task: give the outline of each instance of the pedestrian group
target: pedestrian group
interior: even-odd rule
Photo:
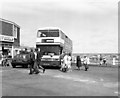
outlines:
[[[31,49],[28,55],[29,68],[30,70],[29,75],[36,74],[40,73],[39,69],[42,69],[44,74],[45,70],[46,69],[42,67],[41,64],[42,53],[40,52],[40,48],[36,48],[33,52],[33,49]],[[67,72],[72,71],[71,64],[72,64],[72,60],[71,53],[67,53],[63,52],[60,57],[61,61],[61,66],[60,70],[64,72]],[[85,56],[83,57],[77,56],[76,59],[76,65],[79,71],[81,67],[84,66],[86,72],[89,68],[88,64],[89,65],[90,64],[89,57]],[[4,57],[4,56],[3,54],[4,60],[2,62],[2,66],[12,66],[10,60],[8,59],[9,57],[9,55]],[[106,65],[107,65],[107,61],[105,57],[102,57],[100,54],[99,61],[99,65],[105,64]],[[116,59],[115,61],[115,56],[113,59],[113,65],[115,65]],[[25,49],[25,52],[27,52],[27,49]]]
[[[64,72],[67,72],[72,71],[71,64],[72,64],[72,60],[71,53],[63,53],[61,56],[61,69],[60,70]],[[85,57],[81,60],[80,56],[77,56],[76,60],[77,62],[76,61],[76,65],[79,71],[81,66],[82,68],[82,64],[85,68],[85,71],[87,71],[89,67],[88,66],[89,62],[89,58],[86,57],[88,56],[83,56]]]
[[[71,58],[71,53],[64,53],[66,54],[62,54],[61,63],[62,61],[61,65],[61,69],[60,70],[64,72],[72,71],[71,66],[72,56]]]
[[[77,56],[76,59],[76,65],[78,68],[79,71],[80,69],[80,67],[84,66],[85,67],[85,71],[87,71],[89,67],[88,65],[89,63],[89,58],[86,56],[84,56],[84,58],[79,57],[81,56]]]
[[[29,54],[29,59],[30,73],[28,74],[32,75],[33,73],[38,74],[40,72],[39,69],[40,67],[43,71],[43,74],[45,72],[45,68],[44,68],[40,65],[41,61],[42,53],[41,55],[40,48],[38,49],[36,48],[34,52],[31,48],[31,52]]]

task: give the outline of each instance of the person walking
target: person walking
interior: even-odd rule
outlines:
[[[36,48],[34,52],[35,57],[34,64],[34,70],[35,74],[38,74],[39,72],[38,68],[39,68],[38,64],[39,65],[40,58],[39,60],[40,56],[40,55],[37,48]]]
[[[38,56],[37,49],[35,49],[34,53],[33,50],[31,50],[30,55],[30,74],[29,72],[30,75],[34,73],[37,74],[39,73],[38,66],[38,61],[37,54]]]
[[[38,60],[38,68],[42,69],[44,74],[45,71],[45,67],[44,69],[41,65],[41,61],[42,53],[40,52],[40,48],[38,48],[37,56]]]
[[[28,63],[29,61],[30,74],[29,72],[30,75],[34,73],[35,69],[34,67],[35,59],[35,55],[33,50],[32,48],[29,54],[28,53],[29,58]]]
[[[30,75],[33,74],[34,66],[35,56],[32,48],[31,50],[27,57],[28,57],[28,59],[30,71],[29,73]]]
[[[76,61],[77,61],[76,64],[77,68],[78,66],[78,70],[80,70],[80,68],[82,65],[80,56],[77,56]]]

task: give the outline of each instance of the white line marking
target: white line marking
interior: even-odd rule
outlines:
[[[28,73],[30,71],[26,70],[16,70],[21,72],[24,73]]]
[[[106,87],[118,87],[118,83],[104,83],[103,85]]]
[[[118,94],[118,91],[113,92],[116,94]]]
[[[53,77],[60,78],[67,79],[75,81],[80,82],[92,83],[96,83],[97,82],[92,80],[86,79],[84,79],[73,77],[60,75],[56,75]]]

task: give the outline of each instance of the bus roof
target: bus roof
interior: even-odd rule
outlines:
[[[62,30],[58,27],[44,27],[42,28],[37,29],[40,30],[47,30],[45,29],[49,30],[48,29],[50,30],[55,29]]]

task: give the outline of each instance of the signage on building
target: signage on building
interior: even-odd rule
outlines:
[[[14,42],[14,37],[10,36],[2,35],[0,35],[0,41],[10,42]]]

